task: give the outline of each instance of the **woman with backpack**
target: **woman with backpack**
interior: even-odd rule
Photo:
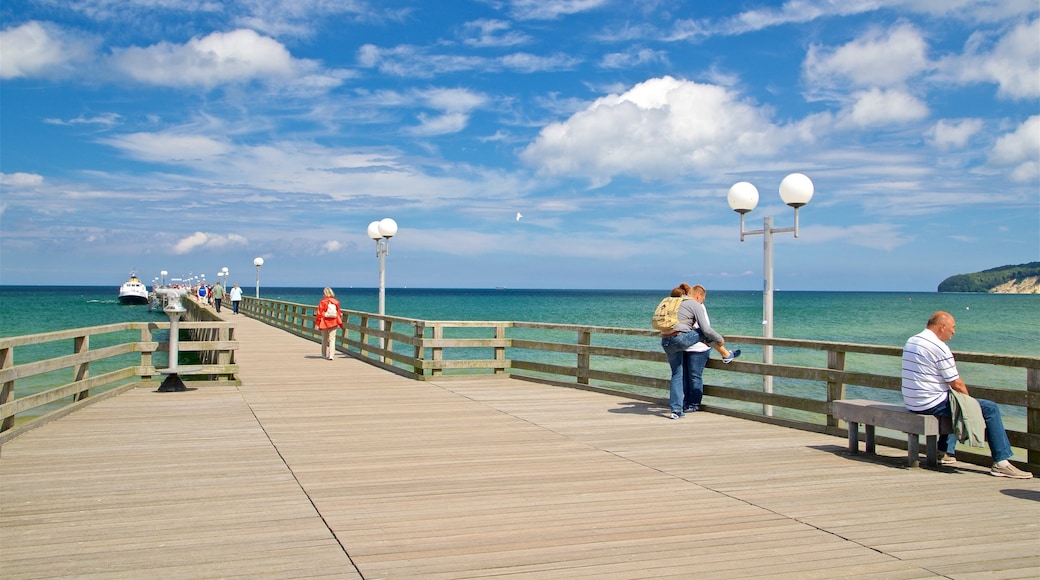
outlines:
[[[335,350],[335,340],[336,330],[343,327],[342,313],[340,303],[334,296],[333,290],[326,286],[323,291],[324,296],[317,306],[315,313],[315,328],[321,331],[322,339],[322,358],[330,360],[334,358],[332,354]]]
[[[695,344],[701,342],[719,349],[724,358],[724,362],[731,362],[740,352],[731,353],[723,347],[724,338],[712,329],[708,323],[703,305],[692,295],[693,289],[688,283],[684,282],[672,290],[670,297],[659,305],[658,310],[662,310],[667,300],[675,311],[668,316],[668,321],[662,324],[656,311],[652,324],[661,332],[661,345],[666,355],[671,371],[669,405],[671,410],[670,419],[678,419],[685,416],[684,400],[685,396],[684,387],[686,350]]]

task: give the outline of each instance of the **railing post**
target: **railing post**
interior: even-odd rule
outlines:
[[[841,371],[845,370],[846,359],[847,353],[840,351],[827,351],[827,366],[829,370]],[[828,380],[827,385],[827,401],[831,402],[845,398],[845,394],[846,386],[844,382]],[[827,420],[827,425],[831,427],[837,427],[840,422],[828,413]],[[838,374],[833,372],[832,376]]]
[[[431,348],[432,354],[432,361],[441,361],[443,356],[443,349],[437,345]],[[443,338],[444,328],[439,325],[433,325],[433,338],[435,341]],[[431,374],[435,376],[443,374],[443,370],[435,367],[436,368],[431,369]]]
[[[4,382],[0,391],[0,405],[5,404],[11,401],[13,394],[15,382],[13,380]],[[0,369],[6,369],[14,366],[13,348],[4,348],[0,350]],[[0,427],[0,432],[9,430],[14,426],[14,416],[4,418]]]
[[[383,345],[383,352],[381,355],[382,362],[386,364],[393,364],[393,360],[386,356],[386,352],[392,352],[392,340],[388,335],[391,333],[393,322],[388,320],[381,320],[381,330],[388,336],[381,337],[381,345]]]
[[[582,384],[586,385],[590,384],[589,379],[589,375],[591,359],[588,348],[591,344],[591,332],[587,330],[578,330],[577,380],[578,384]]]
[[[1027,422],[1026,429],[1029,434],[1036,435],[1040,435],[1040,408],[1031,406],[1026,407],[1027,415]],[[1030,393],[1035,397],[1040,393],[1040,368],[1033,367],[1026,369],[1026,376],[1027,392]],[[1040,449],[1030,449],[1027,453],[1027,462],[1034,465],[1040,464]]]
[[[506,350],[505,346],[496,346],[494,350],[494,359],[497,361],[506,361]],[[495,336],[496,340],[504,340],[506,337],[505,323],[501,324],[497,324],[495,328]],[[494,370],[494,374],[505,374],[505,369],[500,366],[496,366]]]
[[[216,352],[217,364],[226,368],[226,366],[231,364],[232,354],[231,350],[218,349]],[[217,330],[218,336],[218,341],[230,341],[232,336],[232,329],[229,325],[225,327],[222,327]],[[229,374],[225,375],[229,380],[233,377]]]
[[[421,322],[417,322],[414,326],[414,336],[416,343],[413,350],[413,357],[416,362],[413,371],[416,377],[421,377],[425,376],[425,370],[423,366],[423,362],[425,355],[425,325]]]
[[[153,351],[149,350],[142,350],[140,362],[142,369],[148,369],[153,367]],[[152,330],[154,323],[147,323],[141,329],[141,336],[140,340],[144,344],[152,342]],[[150,381],[152,378],[152,374],[140,375],[141,380],[146,380]],[[166,298],[164,295],[164,301]]]
[[[79,336],[74,338],[74,350],[76,354],[81,354],[86,353],[89,349],[89,335]],[[74,371],[73,381],[78,382],[86,379],[89,374],[89,362],[84,362],[76,365]],[[89,395],[89,391],[85,390],[77,392],[74,396],[74,401],[80,401],[86,399]]]
[[[370,351],[368,343],[369,337],[368,333],[369,327],[369,317],[363,313],[360,317],[359,330],[359,348],[361,357],[364,358],[368,355],[365,354]]]

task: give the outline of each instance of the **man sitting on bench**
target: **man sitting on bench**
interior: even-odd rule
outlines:
[[[955,335],[955,320],[948,312],[939,311],[932,315],[923,331],[909,339],[904,347],[902,361],[902,392],[905,405],[911,412],[951,418],[950,389],[968,395],[968,389],[959,375],[953,355],[946,343]],[[1031,478],[1033,474],[1018,469],[1008,461],[1013,455],[998,406],[991,401],[978,399],[986,425],[986,437],[994,463],[990,471],[993,476],[1021,479]],[[940,450],[947,452],[943,462],[950,465],[957,443],[956,434],[940,435]]]

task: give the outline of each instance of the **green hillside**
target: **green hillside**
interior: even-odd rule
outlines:
[[[1027,278],[1040,276],[1040,262],[1033,262],[1028,264],[1003,266],[975,273],[954,275],[941,282],[938,287],[938,292],[976,292],[983,293],[988,292],[993,288],[1012,280],[1019,281]]]

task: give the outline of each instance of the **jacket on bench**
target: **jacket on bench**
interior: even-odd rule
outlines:
[[[949,394],[953,428],[958,441],[973,447],[984,447],[986,442],[985,434],[986,424],[978,401],[968,395],[950,389]]]

